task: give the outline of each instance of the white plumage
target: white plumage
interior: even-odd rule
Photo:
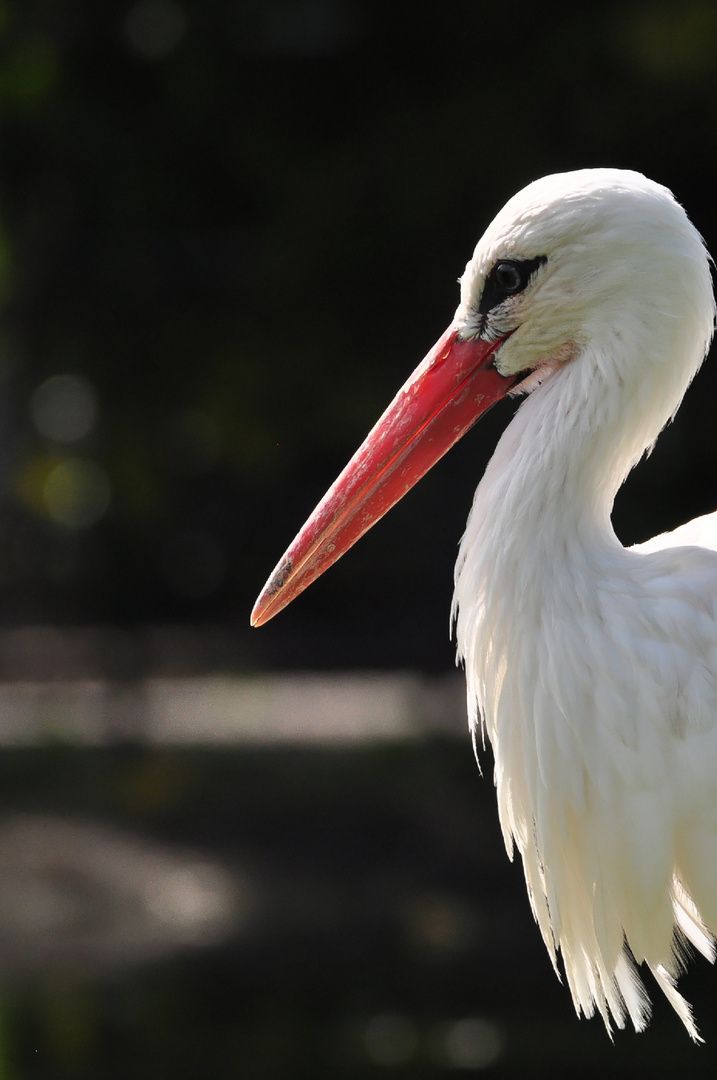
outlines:
[[[689,1007],[673,986],[683,960],[684,939],[712,960],[717,919],[717,523],[711,515],[631,550],[624,550],[611,529],[610,514],[618,487],[672,415],[705,355],[713,331],[714,307],[707,255],[699,236],[668,191],[632,172],[592,170],[538,180],[510,201],[483,237],[465,273],[459,321],[472,319],[488,268],[499,258],[544,252],[548,260],[510,317],[519,326],[497,354],[496,366],[505,374],[546,361],[547,378],[526,400],[501,440],[476,493],[457,564],[454,606],[459,653],[465,664],[472,725],[486,732],[493,746],[500,818],[508,850],[521,852],[532,908],[554,962],[559,949],[577,1009],[623,1025],[626,1011],[639,1031],[649,1016],[649,1001],[632,960],[647,963],[693,1037],[697,1037]]]
[[[461,281],[461,302],[452,325],[406,383],[278,564],[253,611],[255,625],[268,620],[333,562],[410,488],[494,400],[515,389],[528,395],[500,441],[476,493],[457,563],[453,606],[459,655],[465,664],[470,718],[478,746],[486,734],[493,747],[500,819],[508,851],[521,854],[532,908],[556,968],[560,953],[577,1011],[623,1026],[628,1014],[638,1031],[646,1024],[651,1006],[637,967],[645,962],[694,1039],[699,1039],[690,1010],[675,985],[689,943],[712,961],[717,920],[717,515],[707,516],[628,551],[619,544],[609,518],[619,485],[675,412],[711,341],[715,314],[708,257],[700,237],[668,190],[634,172],[586,170],[543,178],[516,195],[486,230]]]

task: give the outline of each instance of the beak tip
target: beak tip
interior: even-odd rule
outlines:
[[[257,628],[263,625],[271,616],[268,610],[269,602],[263,591],[257,600],[252,610],[250,617],[250,627]]]
[[[294,561],[286,554],[268,580],[255,604],[250,617],[250,626],[259,627],[268,621],[284,607],[289,600],[284,599],[283,603],[276,606],[277,596],[285,587],[294,575]]]

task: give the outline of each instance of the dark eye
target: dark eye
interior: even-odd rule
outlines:
[[[494,265],[486,280],[478,309],[480,314],[486,314],[509,297],[516,295],[523,291],[529,283],[532,276],[547,260],[547,256],[538,256],[531,259],[501,260]]]
[[[511,262],[500,262],[495,266],[494,275],[495,282],[499,289],[507,294],[513,294],[520,291],[524,288],[526,283],[517,265]]]

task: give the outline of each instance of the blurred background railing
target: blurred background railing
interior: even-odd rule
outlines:
[[[234,643],[231,634],[190,628],[148,627],[130,634],[101,628],[60,629],[49,627],[28,627],[0,633],[0,746],[33,746],[57,739],[74,746],[110,746],[127,741],[174,746],[201,744],[271,745],[275,744],[351,746],[367,742],[423,737],[431,733],[467,736],[463,678],[457,673],[437,676],[389,672],[233,674],[221,671],[221,658],[230,656]],[[117,652],[125,653],[125,669],[121,677],[117,673]],[[126,667],[127,653],[133,657],[133,676]],[[204,673],[197,673],[198,664],[206,665]]]

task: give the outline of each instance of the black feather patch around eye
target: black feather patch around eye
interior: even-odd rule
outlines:
[[[508,298],[524,291],[533,275],[547,260],[547,256],[538,256],[531,259],[506,259],[498,260],[492,268],[485,282],[478,309],[479,313],[484,315]]]

